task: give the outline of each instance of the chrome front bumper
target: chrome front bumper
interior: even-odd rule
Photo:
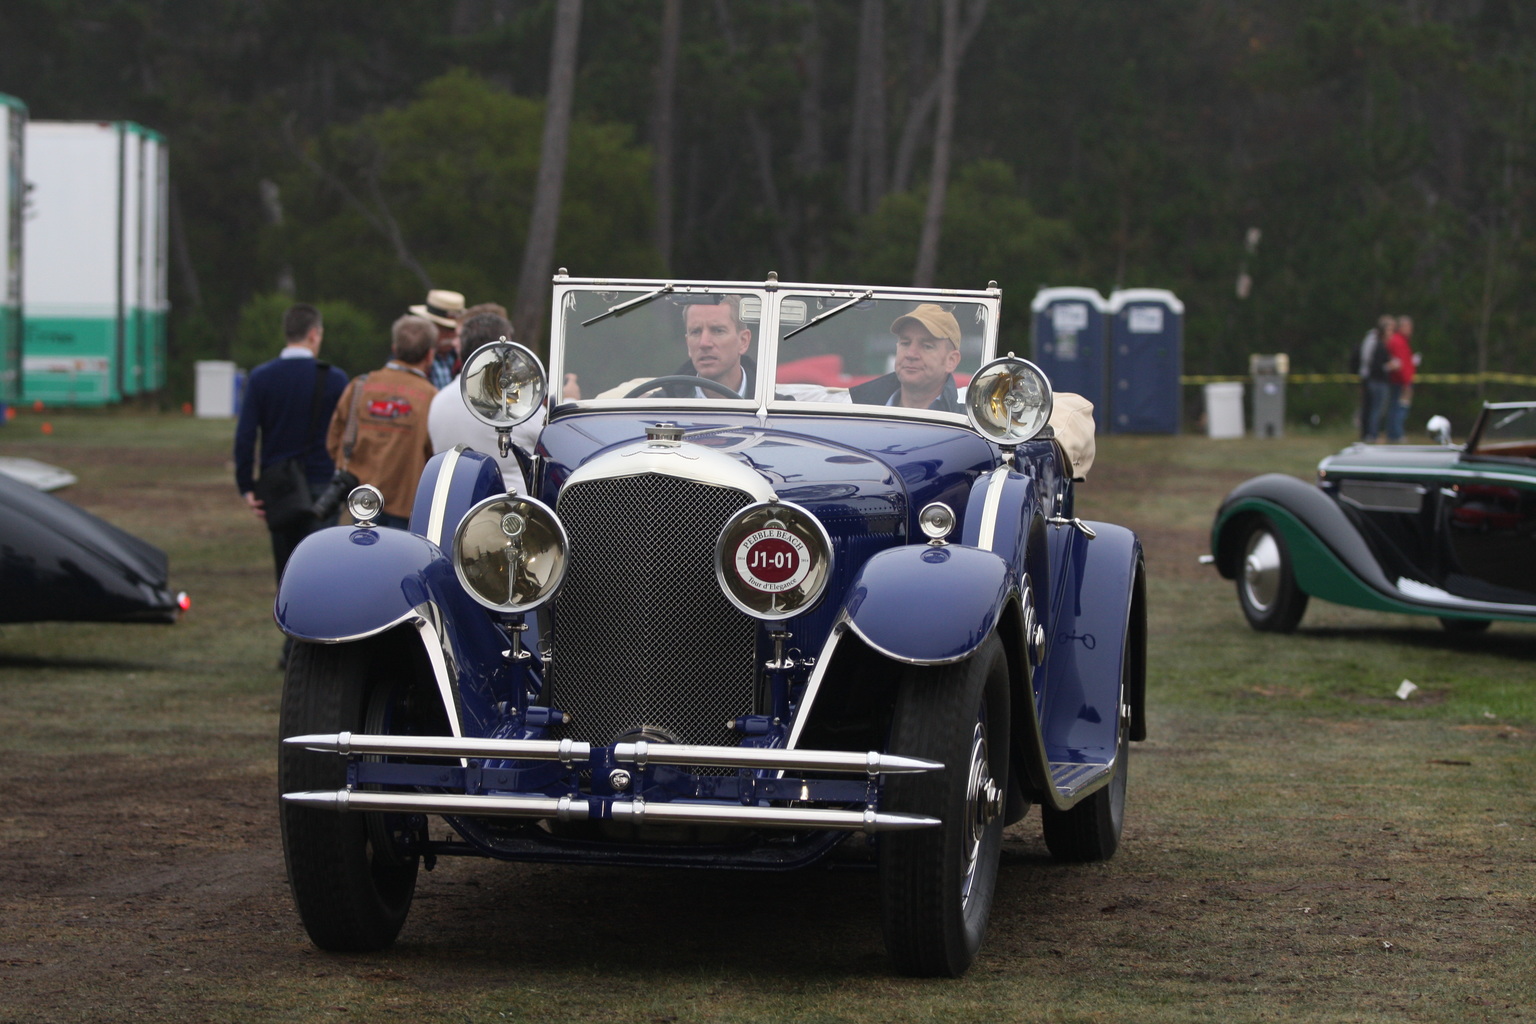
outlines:
[[[648,799],[641,796],[531,795],[492,793],[446,793],[344,789],[285,793],[282,799],[297,805],[341,812],[351,810],[525,818],[570,821],[604,818],[640,826],[647,824],[717,824],[749,827],[877,832],[933,827],[942,822],[930,816],[845,808]],[[668,744],[641,742],[615,744],[611,749],[611,761],[641,769],[657,766],[733,768],[775,772],[862,772],[870,776],[943,770],[942,763],[885,753]],[[384,755],[402,757],[480,758],[515,761],[558,761],[571,768],[594,766],[592,744],[569,740],[523,740],[354,734],[345,732],[288,737],[284,745],[340,755]]]

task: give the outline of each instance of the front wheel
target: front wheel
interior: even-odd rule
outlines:
[[[311,940],[322,949],[339,952],[380,950],[391,944],[402,928],[414,895],[419,857],[402,851],[403,818],[395,815],[322,810],[281,803],[281,821],[285,860],[294,901]],[[401,665],[411,662],[385,640],[374,640],[338,645],[296,644],[289,660],[280,715],[282,737],[318,733],[403,731],[398,720],[406,717],[408,685],[401,677]],[[279,752],[279,792],[340,789],[346,786],[346,763],[342,757],[285,746]]]
[[[1294,631],[1306,610],[1309,597],[1297,584],[1291,558],[1283,537],[1269,520],[1261,518],[1249,525],[1243,545],[1243,559],[1235,579],[1239,602],[1250,626],[1257,631],[1288,633]]]
[[[958,977],[968,969],[983,941],[993,900],[1003,832],[1009,752],[1009,679],[1005,650],[994,634],[967,660],[950,666],[909,666],[900,681],[888,749],[896,753],[941,761],[944,771],[888,776],[884,786],[882,810],[932,815],[943,822],[939,827],[885,834],[880,841],[880,878],[885,944],[897,970],[905,975]]]

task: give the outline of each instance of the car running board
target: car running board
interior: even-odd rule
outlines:
[[[1114,764],[1068,762],[1050,762],[1051,782],[1060,796],[1065,801],[1073,802],[1080,795],[1103,784],[1112,775]]]

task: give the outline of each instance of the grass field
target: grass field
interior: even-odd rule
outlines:
[[[1063,867],[1048,860],[1033,814],[1010,831],[989,940],[974,970],[959,982],[892,978],[881,953],[873,877],[850,870],[770,876],[445,862],[423,880],[401,942],[384,954],[337,958],[310,947],[288,902],[274,817],[278,637],[270,617],[273,582],[265,534],[238,502],[228,461],[229,423],[104,411],[19,418],[0,430],[0,452],[62,464],[81,477],[65,496],[169,550],[175,586],[192,592],[193,611],[177,626],[0,625],[0,1022],[19,1021],[991,1021],[1512,1021],[1536,1017],[1535,627],[1500,624],[1477,639],[1446,636],[1435,622],[1312,604],[1297,635],[1256,635],[1243,623],[1230,584],[1198,564],[1212,513],[1227,488],[1269,469],[1309,476],[1317,459],[1348,440],[1331,432],[1218,442],[1199,437],[1104,437],[1078,513],[1135,527],[1147,545],[1151,617],[1150,740],[1133,748],[1125,843],[1110,863]],[[1408,701],[1394,695],[1404,678],[1419,686]]]

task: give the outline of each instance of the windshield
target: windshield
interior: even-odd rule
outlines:
[[[820,406],[870,406],[962,414],[964,389],[995,343],[997,299],[992,296],[950,292],[882,294],[876,289],[843,288],[767,290],[693,283],[625,282],[622,286],[557,288],[560,316],[550,365],[561,374],[565,399],[765,404],[785,402],[814,403]]]
[[[1529,456],[1536,454],[1536,404],[1523,403],[1519,404],[1493,404],[1485,408],[1482,421],[1476,430],[1474,444],[1476,452],[1489,455],[1507,454]]]

